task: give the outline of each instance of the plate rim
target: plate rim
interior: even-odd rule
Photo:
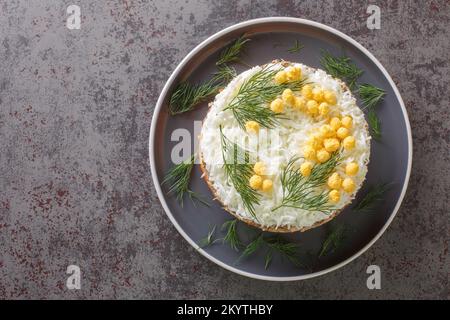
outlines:
[[[203,256],[225,269],[240,275],[260,280],[277,281],[293,281],[311,279],[334,271],[348,264],[360,256],[365,252],[382,236],[397,214],[405,195],[409,182],[412,164],[413,150],[411,128],[407,111],[402,98],[398,89],[390,75],[387,71],[374,55],[358,42],[349,36],[334,28],[321,23],[306,19],[291,17],[267,17],[248,20],[234,24],[219,31],[205,39],[187,54],[176,67],[166,82],[159,96],[152,116],[149,139],[149,159],[152,178],[159,200],[166,214],[177,230],[190,245]],[[213,41],[237,29],[257,24],[273,23],[276,22],[285,22],[311,26],[327,31],[349,42],[364,53],[381,71],[388,81],[392,88],[399,102],[406,124],[408,143],[408,159],[406,175],[400,195],[394,208],[389,218],[377,234],[362,248],[350,257],[333,266],[320,271],[305,275],[295,276],[271,276],[255,274],[250,272],[240,270],[217,259],[204,250],[188,236],[178,223],[172,214],[164,198],[164,194],[161,188],[161,184],[157,177],[155,161],[154,144],[156,129],[157,117],[163,105],[164,98],[168,93],[169,89],[182,69],[190,60],[196,54]]]

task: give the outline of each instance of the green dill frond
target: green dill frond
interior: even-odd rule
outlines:
[[[390,189],[391,185],[388,183],[380,183],[382,184],[377,184],[369,188],[368,192],[367,193],[363,198],[353,209],[358,212],[369,211],[375,208],[376,204],[384,199],[383,198],[383,197],[386,192]]]
[[[375,113],[375,109],[378,104],[383,100],[386,93],[383,89],[374,86],[370,84],[364,83],[366,84],[360,84],[358,91],[362,101],[363,105],[362,111],[367,109],[369,111],[367,116],[368,122],[370,126],[370,130],[372,137],[376,140],[381,140],[381,122]]]
[[[235,96],[224,110],[231,110],[234,116],[242,129],[245,129],[245,123],[248,121],[256,121],[262,126],[268,128],[272,128],[278,123],[278,119],[283,118],[283,114],[274,112],[266,105],[279,96],[286,89],[290,89],[294,91],[300,90],[304,83],[304,79],[280,84],[276,84],[273,79],[278,70],[274,70],[266,66],[254,74],[242,84]]]
[[[283,258],[285,258],[292,263],[295,267],[304,267],[299,258],[298,245],[295,243],[282,238],[279,236],[268,237],[264,237],[264,233],[262,232],[257,236],[246,246],[241,255],[238,259],[238,261],[251,255],[255,253],[258,249],[263,248],[266,252],[264,259],[264,266],[267,270],[272,261],[273,257],[275,253],[279,254]]]
[[[238,219],[233,219],[235,220],[230,220],[225,222],[222,226],[222,230],[226,230],[226,234],[224,238],[223,237],[223,241],[228,243],[233,250],[238,251],[241,246],[242,248],[242,244],[239,238],[236,227],[237,225]]]
[[[239,55],[245,43],[250,40],[240,37],[230,46],[223,50],[217,63],[218,71],[214,73],[213,78],[206,82],[197,84],[192,84],[188,82],[182,82],[176,87],[172,93],[169,104],[169,110],[172,116],[174,115],[190,111],[198,104],[205,101],[213,95],[218,93],[219,89],[221,88],[234,77],[236,76],[236,71],[226,63],[236,62],[239,58]]]
[[[326,183],[327,179],[338,165],[340,164],[341,160],[341,155],[340,151],[332,153],[332,154],[329,160],[323,163],[315,164],[312,169],[310,176],[306,178],[307,182],[306,183],[312,187],[318,187],[323,185]]]
[[[358,91],[364,106],[362,110],[368,109],[369,111],[372,110],[383,100],[386,93],[383,89],[374,86],[370,84],[364,83],[365,84],[360,84],[359,87]]]
[[[274,251],[270,250],[266,253],[265,257],[265,261],[264,265],[266,271],[267,270],[271,263],[273,256],[273,252]]]
[[[217,93],[221,86],[221,85],[217,83],[217,79],[216,78],[201,84],[191,84],[187,82],[183,82],[178,85],[172,93],[169,105],[169,110],[172,115],[183,113],[191,110],[197,105],[202,102],[208,99],[212,95]]]
[[[295,40],[295,42],[293,46],[294,47],[289,48],[287,51],[290,53],[295,53],[299,52],[303,47],[304,49],[304,45],[302,44],[297,40]]]
[[[340,152],[334,152],[328,161],[314,165],[310,175],[311,176],[305,177],[301,174],[297,165],[298,157],[295,157],[291,159],[281,174],[280,180],[282,185],[283,197],[281,204],[271,210],[274,211],[282,207],[289,207],[312,211],[318,211],[327,214],[333,211],[335,209],[328,203],[328,194],[324,191],[319,193],[314,189],[325,184],[328,178],[335,168],[337,167],[341,160]]]
[[[219,59],[216,63],[217,66],[225,65],[226,64],[239,61],[239,57],[244,47],[244,45],[251,40],[242,36],[237,39],[229,46],[222,51]]]
[[[191,157],[185,161],[171,168],[167,173],[162,181],[162,185],[168,185],[168,194],[175,194],[177,199],[179,203],[183,206],[184,195],[187,194],[192,201],[197,200],[208,206],[210,205],[197,194],[189,189],[189,182],[192,169],[194,165],[194,160],[195,156],[191,154]]]
[[[344,80],[348,85],[350,89],[353,89],[357,79],[362,75],[363,71],[354,64],[348,56],[335,57],[333,56],[327,51],[322,50],[322,57],[320,61],[323,68],[331,75],[337,78]]]
[[[379,119],[374,110],[370,110],[367,116],[368,118],[368,122],[370,127],[370,131],[373,138],[378,141],[381,139],[381,123]]]
[[[303,265],[300,261],[298,254],[298,246],[296,243],[290,242],[278,236],[269,238],[263,240],[268,245],[269,249],[266,256],[265,263],[265,268],[267,269],[270,263],[272,258],[273,252],[278,252],[281,256],[286,258],[295,266],[299,267],[303,267]],[[270,259],[267,258],[267,255],[269,255]]]
[[[222,65],[218,66],[218,71],[214,73],[214,75],[213,79],[216,81],[228,82],[232,80],[233,78],[237,76],[237,72],[236,72],[235,68],[231,67],[227,65]]]
[[[250,156],[248,151],[242,149],[235,143],[229,140],[222,132],[222,127],[220,127],[222,154],[224,164],[223,164],[227,178],[232,184],[241,197],[243,204],[246,209],[252,216],[256,217],[254,205],[259,204],[260,194],[249,186],[249,180],[253,173],[253,169],[250,163]]]
[[[345,238],[345,233],[346,229],[344,225],[340,224],[341,225],[336,226],[328,235],[324,242],[323,242],[321,250],[319,254],[319,258],[329,253],[333,252],[342,245],[343,242]]]
[[[247,245],[238,260],[238,261],[253,254],[255,252],[261,247],[264,242],[263,235],[263,233],[260,233],[254,240]]]
[[[210,229],[206,237],[200,240],[199,245],[200,248],[204,248],[209,246],[213,244],[219,240],[220,239],[214,239],[215,232],[217,227],[215,224],[212,229]]]

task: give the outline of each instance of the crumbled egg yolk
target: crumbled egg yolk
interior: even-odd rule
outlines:
[[[255,121],[247,121],[245,124],[246,131],[249,133],[258,133],[260,128],[260,124]]]
[[[300,169],[300,173],[305,177],[306,177],[310,176],[312,169],[313,166],[311,162],[305,162],[301,164]]]
[[[332,189],[336,189],[337,190],[341,188],[342,183],[342,179],[339,174],[340,173],[335,172],[329,177],[327,181],[327,185]]]
[[[307,145],[311,146],[313,149],[317,150],[322,148],[322,139],[317,136],[318,135],[312,135],[307,141]]]
[[[324,133],[319,129],[321,128],[318,128],[316,132],[315,131],[314,136],[322,142],[325,137]]]
[[[306,105],[306,101],[304,97],[300,97],[296,96],[295,98],[294,105],[295,108],[302,111],[305,110]]]
[[[335,203],[339,202],[340,198],[340,192],[337,190],[331,190],[329,193],[329,200],[334,203]]]
[[[254,164],[253,171],[258,175],[264,175],[266,170],[265,164],[262,162],[257,162]]]
[[[288,78],[286,72],[284,71],[281,71],[277,72],[274,78],[274,79],[277,84],[281,84],[287,82]]]
[[[350,193],[354,191],[355,189],[355,185],[354,181],[350,178],[345,178],[342,183],[342,188],[348,193]]]
[[[319,110],[318,107],[318,103],[314,100],[308,100],[306,104],[308,114],[313,115],[314,115],[318,114]]]
[[[312,146],[306,145],[303,150],[304,158],[308,159],[309,160],[314,160],[316,157],[316,152]]]
[[[282,94],[282,98],[283,102],[287,104],[288,105],[293,106],[295,103],[295,97],[291,89],[285,89]]]
[[[333,152],[339,149],[340,145],[339,140],[335,138],[327,138],[329,139],[325,139],[323,143],[324,145],[325,150],[329,152]]]
[[[319,105],[319,114],[323,116],[326,116],[330,111],[330,109],[328,103],[324,102],[321,102]]]
[[[324,92],[324,100],[331,105],[335,105],[337,101],[336,96],[332,91],[328,90],[327,90],[325,91]]]
[[[318,102],[324,101],[323,100],[324,96],[322,88],[316,87],[312,89],[312,95],[314,100]]]
[[[253,175],[249,180],[249,184],[252,189],[257,190],[261,188],[263,181],[262,177],[258,175]]]
[[[351,116],[347,116],[343,117],[341,121],[342,125],[343,126],[347,128],[347,129],[351,129],[352,125],[352,123],[353,121]]]
[[[300,80],[302,75],[301,70],[301,68],[296,66],[292,66],[292,67],[287,68],[286,75],[287,73],[287,79],[290,81]]]
[[[348,136],[343,140],[342,144],[343,146],[346,150],[350,150],[354,148],[356,144],[355,138],[352,136]]]
[[[280,113],[284,111],[283,99],[282,101],[280,98],[276,98],[278,99],[273,100],[270,105],[270,109],[274,112],[276,113]]]
[[[262,189],[264,192],[268,192],[272,190],[273,186],[273,184],[272,180],[268,179],[264,179],[266,180],[263,180],[262,185]]]
[[[341,121],[338,117],[334,117],[330,120],[329,124],[334,130],[338,130],[341,126]]]
[[[256,162],[254,165],[253,170],[255,174],[249,179],[249,185],[252,189],[257,190],[262,189],[262,191],[267,192],[271,191],[273,187],[273,183],[271,179],[263,179],[262,175],[265,175],[266,167],[264,163],[262,162]]]
[[[320,126],[320,131],[323,135],[325,137],[334,137],[335,135],[335,130],[329,125],[325,125],[327,124]]]
[[[345,127],[341,127],[337,130],[336,134],[337,132],[337,137],[342,140],[343,139],[345,139],[350,134],[349,129],[348,129]]]
[[[308,160],[315,160],[321,163],[328,161],[331,157],[331,153],[337,151],[341,145],[339,139],[342,140],[342,146],[347,150],[355,148],[355,138],[349,134],[352,126],[352,116],[346,116],[341,119],[339,115],[332,118],[325,119],[328,124],[322,125],[308,140],[303,149],[304,158]],[[330,112],[330,106],[336,105],[337,101],[336,94],[331,90],[324,90],[323,88],[306,84],[301,89],[302,96],[295,96],[291,89],[285,89],[280,97],[271,102],[270,108],[273,112],[280,113],[284,111],[284,104],[291,106],[300,111],[304,111],[313,116],[320,115],[326,117]],[[335,203],[340,201],[341,195],[339,191],[341,187],[347,192],[353,192],[355,188],[355,182],[350,178],[342,179],[338,172],[334,172],[327,180],[328,187],[332,189],[329,194],[330,201]],[[254,189],[261,189],[266,192],[272,190],[273,186],[272,180],[261,178],[265,173],[266,168],[263,162],[256,162],[253,169],[255,173],[250,179],[250,186]],[[290,67],[283,71],[279,71],[275,76],[275,82],[280,84],[289,81],[294,81],[302,78],[300,67]],[[300,167],[299,171],[305,177],[310,176],[313,166],[312,162],[306,161]],[[354,176],[358,171],[358,165],[353,162],[346,164],[345,173],[349,176]],[[258,132],[259,128],[259,124],[253,121],[248,121],[246,124],[247,131]]]
[[[317,159],[320,163],[323,163],[329,160],[331,156],[329,152],[324,149],[319,149],[321,150],[318,150],[316,155]]]
[[[323,118],[326,124],[327,123],[331,120],[330,119],[329,114],[324,116],[323,117]]]
[[[352,176],[356,175],[358,172],[359,168],[358,164],[354,162],[351,162],[347,164],[345,168],[345,171],[347,175]]]
[[[308,84],[307,84],[303,86],[301,90],[301,94],[307,99],[312,99],[313,97],[312,90],[312,86]]]

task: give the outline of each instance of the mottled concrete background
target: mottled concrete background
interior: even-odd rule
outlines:
[[[245,298],[332,298],[432,298],[449,299],[449,268],[450,118],[449,113],[450,1],[203,1],[93,0],[49,1],[1,0],[0,6],[0,298]],[[148,136],[153,109],[161,88],[179,61],[199,42],[220,29],[244,20],[266,16],[290,16],[308,18],[334,27],[353,37],[374,53],[394,78],[405,101],[413,128],[414,150],[413,170],[408,192],[396,219],[383,237],[365,254],[347,266],[331,274],[303,282],[273,283],[248,279],[224,270],[196,253],[176,231],[165,214],[157,198],[150,176],[148,158]],[[377,3],[382,9],[381,30],[370,31],[366,27],[366,8],[369,3]],[[382,271],[382,290],[368,291],[365,270],[369,264],[378,264]],[[78,4],[83,12],[81,30],[68,30],[65,25],[68,4]],[[78,264],[82,270],[82,289],[69,291],[65,285],[68,264]]]

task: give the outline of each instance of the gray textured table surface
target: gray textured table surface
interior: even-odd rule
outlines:
[[[70,2],[9,0],[0,3],[0,298],[332,298],[450,298],[449,269],[450,118],[449,113],[450,1],[377,1],[381,9],[381,30],[366,29],[366,1],[113,1],[72,1],[82,9],[81,30],[66,29],[66,9]],[[383,237],[367,252],[355,261],[339,270],[321,277],[301,282],[273,283],[244,278],[222,269],[196,253],[176,231],[166,216],[157,198],[149,172],[148,153],[148,136],[153,107],[163,85],[179,61],[199,42],[220,29],[244,20],[266,16],[291,16],[307,18],[330,25],[353,37],[371,51],[388,70],[397,84],[406,104],[413,130],[414,156],[410,186],[398,215]],[[82,290],[68,290],[65,285],[66,269],[69,264],[80,265],[82,272]],[[382,274],[382,290],[367,290],[365,269],[371,264],[380,265]]]

